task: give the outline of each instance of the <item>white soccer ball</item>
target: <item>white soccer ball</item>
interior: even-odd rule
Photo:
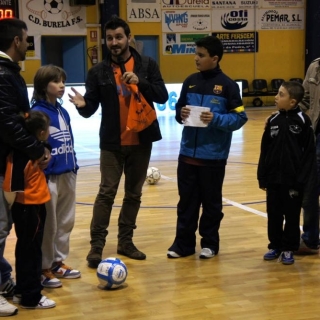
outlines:
[[[100,283],[99,287],[102,289],[114,289],[120,287],[125,281],[127,277],[128,271],[127,273],[127,268],[123,261],[117,258],[113,257],[108,257],[100,262],[97,269],[97,276]]]
[[[157,184],[161,178],[161,174],[158,168],[154,167],[149,167],[147,171],[146,182],[151,185]]]
[[[46,11],[52,14],[57,14],[61,12],[63,8],[63,0],[44,0],[44,7]]]

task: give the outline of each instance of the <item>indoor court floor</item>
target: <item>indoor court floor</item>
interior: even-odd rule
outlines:
[[[248,122],[242,129],[234,132],[223,191],[224,216],[220,229],[220,252],[216,257],[206,260],[199,259],[200,239],[198,234],[196,254],[185,258],[168,259],[166,253],[175,236],[176,210],[178,199],[176,172],[182,126],[176,123],[173,116],[158,116],[164,139],[154,144],[150,165],[158,168],[163,176],[157,185],[144,184],[141,207],[134,236],[134,244],[148,256],[145,261],[132,260],[116,253],[117,239],[117,220],[123,196],[123,179],[115,200],[106,244],[103,257],[119,257],[128,267],[128,276],[123,287],[113,290],[99,290],[96,270],[87,267],[86,256],[90,248],[89,239],[89,228],[94,200],[97,193],[100,180],[99,165],[99,141],[98,134],[100,117],[98,113],[91,118],[80,120],[76,114],[72,114],[72,126],[75,139],[75,147],[80,167],[78,174],[76,197],[76,222],[71,237],[71,252],[65,263],[82,272],[81,279],[63,280],[63,287],[55,289],[44,289],[43,294],[56,301],[57,307],[46,310],[27,310],[19,308],[17,319],[74,320],[118,319],[123,320],[166,320],[173,319],[194,320],[199,319],[240,320],[320,319],[320,305],[317,299],[320,295],[320,255],[295,256],[295,265],[285,266],[275,261],[267,262],[262,259],[268,244],[265,193],[258,188],[256,173],[260,149],[260,142],[265,120],[275,109],[275,107],[247,108]],[[8,238],[5,257],[14,265],[15,234],[13,230]]]

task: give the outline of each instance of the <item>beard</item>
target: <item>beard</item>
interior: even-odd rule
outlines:
[[[112,46],[108,49],[111,51],[112,55],[116,57],[124,55],[128,50],[129,46],[129,43],[127,43],[124,48],[122,48],[119,46]]]

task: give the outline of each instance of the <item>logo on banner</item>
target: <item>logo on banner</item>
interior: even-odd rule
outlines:
[[[53,14],[57,14],[61,12],[63,8],[63,0],[45,0],[44,3],[44,7],[48,12]]]
[[[196,0],[198,1],[192,0],[162,0],[162,5],[164,8],[169,7],[191,8],[202,8],[209,7],[210,5],[210,1],[208,0]]]
[[[200,31],[207,29],[208,29],[208,22],[201,19],[198,20],[192,24],[193,29],[197,30],[197,31],[201,30]]]
[[[229,30],[236,30],[241,29],[246,27],[248,23],[248,11],[246,10],[234,10],[221,16],[221,25],[224,29]]]
[[[291,18],[287,13],[284,14],[279,14],[277,10],[269,10],[265,12],[261,19],[261,21],[268,22],[289,22],[294,21],[292,22],[300,21],[298,22],[302,21],[300,18],[299,14],[292,14]]]
[[[182,14],[173,13],[165,14],[165,22],[167,25],[169,30],[173,31],[171,27],[170,26],[171,23],[175,24],[176,26],[187,27],[188,23],[188,14],[189,13],[185,12]]]
[[[196,47],[195,44],[173,44],[171,45],[167,45],[165,48],[165,52],[168,54],[194,54],[195,52]]]
[[[37,1],[33,0],[29,0],[26,4],[26,9],[31,13],[29,16],[29,20],[35,24],[45,27],[52,28],[59,28],[68,27],[77,24],[83,20],[80,16],[74,16],[81,10],[81,6],[70,8],[68,5],[66,10],[65,8],[64,1],[66,2],[68,0],[43,0],[42,5]]]
[[[236,5],[236,1],[212,1],[212,5]]]

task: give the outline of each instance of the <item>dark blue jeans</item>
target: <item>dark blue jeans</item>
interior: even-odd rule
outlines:
[[[140,207],[142,192],[142,188],[145,180],[151,154],[152,144],[147,145],[122,146],[120,151],[111,151],[101,150],[100,161],[101,181],[99,191],[94,204],[93,215],[90,228],[91,240],[90,242],[92,247],[104,248],[106,237],[108,233],[107,229],[109,225],[112,208],[121,178],[123,172],[125,176],[124,189],[124,196],[122,206],[118,220],[118,244],[132,243],[133,231],[136,227],[136,219]]]
[[[317,248],[319,243],[319,196],[320,166],[320,134],[317,135],[316,143],[317,161],[313,163],[315,167],[310,172],[318,174],[310,174],[308,181],[305,187],[302,206],[303,210],[303,233],[301,237],[307,246],[311,248]]]
[[[201,237],[201,248],[208,248],[213,249],[217,255],[219,251],[219,233],[220,223],[223,217],[222,206],[222,189],[225,173],[225,160],[215,166],[197,166],[179,161],[177,170],[179,197],[180,196],[177,208],[177,218],[176,235],[173,244],[168,250],[173,251],[182,256],[187,256],[195,253],[196,241],[196,232],[199,223],[199,233]],[[199,220],[201,206],[202,204],[202,213]]]
[[[3,176],[0,176],[0,285],[4,283],[11,277],[12,267],[4,257],[4,251],[5,247],[6,239],[11,229],[12,225],[12,219],[10,211],[6,202],[4,198],[2,187],[3,183]]]

